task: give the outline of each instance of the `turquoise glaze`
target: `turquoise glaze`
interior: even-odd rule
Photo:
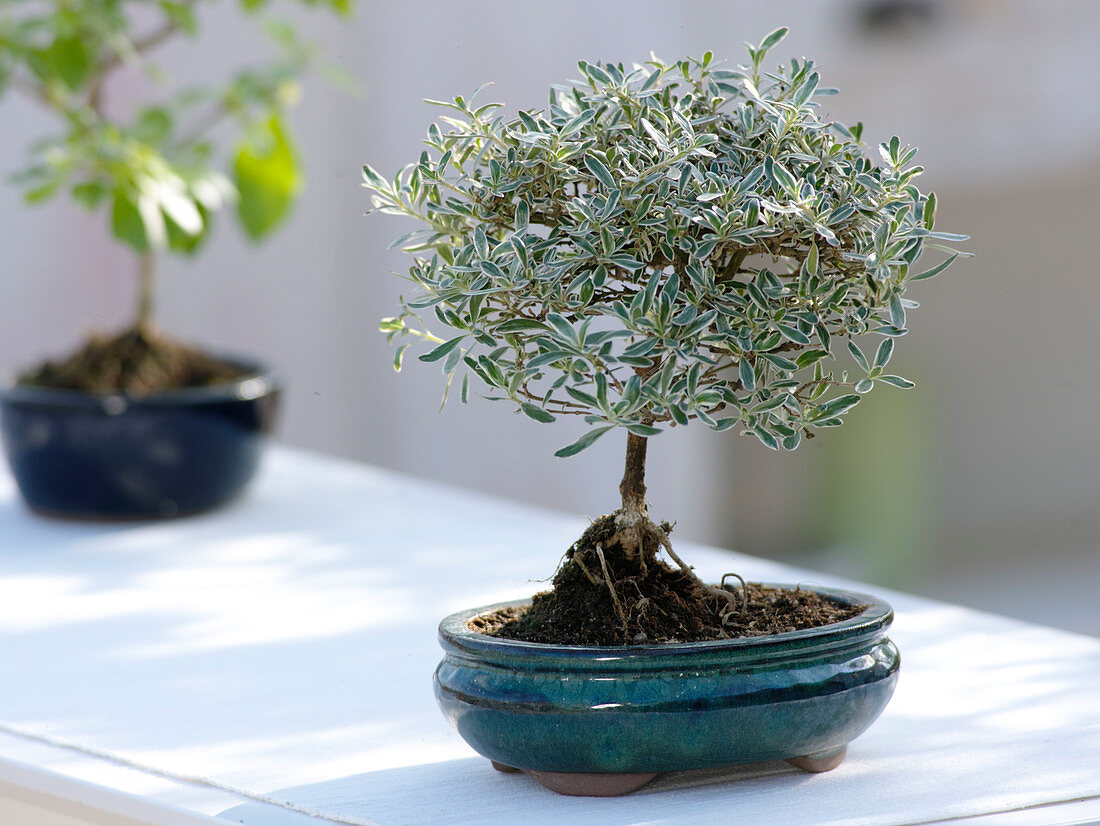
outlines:
[[[579,773],[639,773],[697,769],[792,758],[836,755],[879,716],[893,693],[899,667],[899,653],[885,633],[894,616],[888,604],[874,597],[846,591],[814,588],[819,593],[845,603],[868,605],[859,616],[833,625],[764,637],[656,646],[604,647],[560,646],[498,639],[468,629],[470,618],[501,608],[504,604],[455,613],[442,621],[438,635],[446,655],[435,672],[435,693],[442,710],[470,746],[495,762],[524,770]]]

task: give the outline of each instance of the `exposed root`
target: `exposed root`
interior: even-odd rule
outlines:
[[[667,534],[660,526],[656,525],[647,519],[645,524],[648,530],[652,531],[660,545],[685,574],[691,578],[702,590],[726,603],[719,613],[724,618],[734,604],[735,596],[723,587],[719,588],[706,584],[695,573],[693,568],[685,563],[674,550]],[[744,595],[741,599],[742,609],[744,604]]]
[[[730,572],[722,575],[722,582],[717,583],[730,593],[734,593],[726,582],[727,577],[734,576],[741,585],[741,610],[745,610],[749,603],[749,587],[744,576]]]
[[[748,587],[744,578],[736,573],[730,572],[724,574],[720,582],[720,587],[725,591],[733,593],[732,588],[726,585],[726,579],[730,577],[734,577],[740,581],[740,607],[737,612],[733,611],[732,605],[727,605],[722,608],[719,613],[721,622],[724,627],[731,627],[734,623],[734,614],[742,614],[747,610],[748,600]]]
[[[716,587],[703,582],[694,571],[676,552],[668,536],[668,530],[653,522],[645,512],[619,511],[614,514],[615,533],[607,541],[609,545],[618,545],[624,555],[638,563],[643,579],[648,571],[646,563],[646,549],[647,541],[664,550],[680,569],[700,590],[719,602],[717,614],[722,625],[728,626],[730,617],[744,612],[747,600],[747,592],[744,579],[733,573],[743,584],[739,595],[725,587],[725,576],[720,587]],[[617,615],[621,618],[625,615],[608,577],[608,584],[611,589]],[[601,546],[597,544],[596,549],[607,577],[607,567]],[[581,554],[576,554],[574,558],[591,581],[595,582],[580,560]]]
[[[596,544],[595,549],[597,555],[600,561],[604,576],[604,579],[611,596],[615,611],[621,622],[624,634],[629,633],[629,627],[627,617],[620,601],[613,581],[608,569],[606,558],[601,544]]]
[[[534,641],[589,645],[632,645],[717,639],[783,630],[796,626],[783,619],[762,627],[758,618],[761,607],[771,614],[771,605],[780,599],[754,585],[747,585],[738,574],[726,574],[718,585],[704,584],[677,552],[668,538],[673,526],[651,521],[644,509],[621,510],[594,520],[567,552],[553,579],[553,590],[535,596],[531,607],[521,616],[507,621],[501,635]]]
[[[576,564],[588,581],[592,584],[598,586],[602,584],[602,582],[599,577],[591,572],[584,563],[581,554],[574,554],[572,558],[573,563]]]
[[[500,637],[559,644],[611,646],[700,641],[776,633],[833,622],[859,612],[859,607],[830,604],[828,599],[810,592],[790,591],[746,583],[738,574],[724,574],[719,585],[706,585],[678,555],[669,539],[671,524],[651,522],[644,509],[631,508],[595,519],[569,549],[553,578],[553,589],[535,596],[530,607],[518,615],[501,616]]]

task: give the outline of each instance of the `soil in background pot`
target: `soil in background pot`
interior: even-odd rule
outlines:
[[[64,361],[49,362],[18,377],[17,384],[100,393],[124,391],[136,396],[167,390],[211,385],[240,378],[245,373],[237,367],[217,359],[195,348],[175,341],[150,328],[133,328],[113,337],[94,334],[83,347]]]

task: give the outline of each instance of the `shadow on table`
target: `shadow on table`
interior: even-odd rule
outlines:
[[[304,813],[331,823],[378,826],[522,823],[526,826],[599,823],[603,826],[679,823],[814,824],[821,826],[883,826],[1011,812],[1100,794],[1093,768],[1094,745],[1068,742],[1058,766],[1040,764],[1031,738],[995,739],[944,754],[943,744],[935,737],[925,740],[911,724],[902,735],[894,725],[896,737],[857,739],[844,764],[828,774],[808,774],[777,763],[662,775],[638,792],[617,798],[566,797],[553,794],[525,775],[496,773],[483,758],[470,758],[381,770],[318,783],[282,789],[265,795],[270,801],[283,801],[291,809],[274,810],[269,804],[249,803],[222,812],[219,817],[248,826],[304,826],[318,822]],[[1087,757],[1080,765],[1074,755]]]
[[[470,758],[370,772],[330,781],[279,790],[266,796],[275,801],[289,801],[297,811],[339,823],[362,824],[438,824],[442,826],[494,823],[598,823],[604,825],[651,823],[683,818],[695,802],[710,811],[715,796],[726,797],[731,805],[764,787],[760,784],[779,784],[790,791],[813,777],[779,762],[662,775],[638,792],[618,798],[589,798],[558,796],[542,788],[537,782],[523,774],[502,774],[493,770],[486,759]],[[242,824],[265,824],[272,823],[269,805],[249,803],[222,812],[218,817]],[[297,815],[286,818],[286,824],[311,822]],[[681,794],[666,794],[677,789]]]
[[[342,824],[438,824],[442,826],[481,823],[567,824],[571,823],[634,824],[716,822],[876,826],[970,817],[1100,796],[1100,741],[1095,737],[1100,716],[1093,687],[1100,670],[1100,650],[1095,641],[950,607],[912,603],[898,621],[897,637],[908,658],[895,700],[868,734],[853,742],[846,761],[834,771],[812,776],[776,763],[701,773],[668,774],[636,793],[619,798],[572,798],[553,795],[527,776],[499,774],[482,758],[456,759],[356,774],[341,779],[283,789],[269,796]],[[221,816],[252,826],[273,823],[253,804],[232,809]],[[286,820],[287,826],[306,824],[308,820]]]
[[[899,613],[891,634],[904,654],[895,701],[839,769],[821,776],[806,775],[786,769],[666,777],[628,797],[601,800],[556,797],[525,776],[501,775],[466,753],[433,707],[430,674],[441,656],[434,640],[438,616],[535,586],[524,579],[546,559],[547,572],[578,531],[577,521],[343,464],[300,460],[285,452],[282,472],[270,475],[255,498],[207,518],[126,528],[70,525],[30,519],[10,501],[0,504],[0,662],[13,665],[13,679],[0,680],[0,719],[31,734],[88,747],[175,774],[207,777],[257,795],[276,786],[291,808],[263,807],[264,817],[239,807],[225,815],[247,824],[308,823],[293,807],[322,812],[330,821],[435,824],[538,822],[622,823],[693,822],[876,824],[970,815],[1100,794],[1100,709],[1094,689],[1100,673],[1100,645],[1095,641],[895,594],[887,596]],[[738,569],[752,578],[810,576],[737,556]],[[426,612],[413,612],[427,587],[433,601]],[[711,553],[710,571],[728,558]],[[369,767],[412,764],[354,775]],[[343,779],[301,785],[320,776]]]

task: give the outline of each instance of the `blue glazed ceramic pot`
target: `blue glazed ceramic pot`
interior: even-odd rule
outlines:
[[[861,615],[832,625],[762,637],[655,646],[619,647],[560,646],[499,639],[470,630],[469,619],[506,606],[498,605],[456,613],[441,621],[439,636],[445,655],[435,674],[435,693],[442,710],[468,744],[503,770],[526,770],[553,789],[574,794],[615,794],[635,788],[656,773],[782,760],[814,772],[833,768],[843,758],[845,747],[878,717],[894,691],[899,665],[898,651],[885,634],[894,614],[888,604],[870,595],[815,587],[816,592],[847,604],[867,605]],[[557,780],[597,775],[634,778],[624,785],[596,786],[596,792]]]
[[[140,519],[174,517],[198,513],[226,503],[241,492],[257,469],[264,434],[271,430],[281,384],[272,373],[254,365],[232,361],[249,374],[237,380],[204,387],[185,388],[137,397],[124,393],[101,394],[19,385],[0,390],[0,433],[13,474],[28,507],[45,515],[81,519]]]

